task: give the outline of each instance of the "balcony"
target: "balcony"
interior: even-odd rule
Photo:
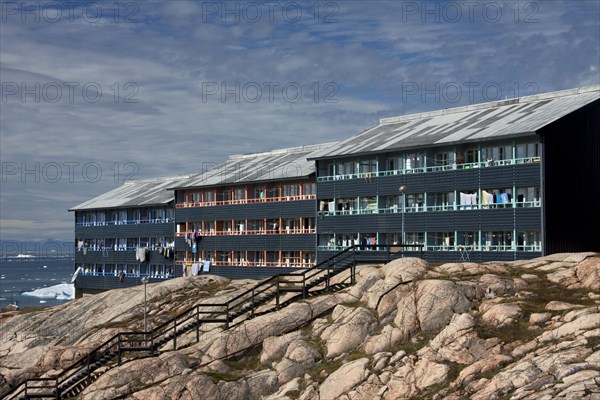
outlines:
[[[390,170],[349,174],[323,176],[317,177],[317,182],[323,182],[353,179],[363,179],[368,182],[375,177],[381,177],[397,175],[407,175],[456,170],[482,168],[498,166],[504,166],[534,163],[540,163],[540,157],[530,157],[526,158],[520,158],[501,160],[490,160],[474,163],[450,164],[446,165],[415,168],[408,168],[396,170]]]
[[[229,200],[217,201],[195,202],[185,202],[176,204],[176,208],[203,207],[219,206],[228,205],[239,205],[260,203],[281,202],[291,201],[308,200],[313,200],[317,197],[313,193],[308,195],[287,196],[273,197],[257,198],[245,199]]]

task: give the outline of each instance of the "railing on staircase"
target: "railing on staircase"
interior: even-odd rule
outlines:
[[[199,343],[202,324],[223,324],[226,330],[248,319],[275,311],[298,298],[305,298],[311,293],[311,289],[329,291],[333,289],[332,278],[345,271],[349,271],[349,276],[337,284],[345,283],[350,278],[349,284],[354,284],[356,280],[356,254],[362,250],[384,253],[385,258],[390,259],[390,245],[355,245],[338,252],[308,269],[296,272],[276,275],[261,282],[223,303],[200,303],[182,312],[148,332],[122,332],[114,335],[58,374],[52,377],[27,379],[3,395],[4,400],[37,398],[58,399],[75,396],[102,374],[116,364],[121,364],[125,353],[144,353],[151,356],[162,350],[177,350],[177,339],[184,334],[195,330],[195,340]],[[282,303],[283,296],[291,293],[298,294]],[[267,309],[263,307],[273,302],[272,307]]]

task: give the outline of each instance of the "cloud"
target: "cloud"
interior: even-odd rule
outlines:
[[[196,172],[204,162],[222,162],[228,155],[344,139],[375,124],[378,118],[484,101],[486,95],[479,88],[472,99],[465,95],[456,102],[404,95],[407,83],[417,83],[425,88],[465,82],[498,83],[506,97],[522,94],[529,82],[540,92],[598,83],[600,5],[596,1],[493,3],[503,13],[497,21],[477,8],[471,21],[462,2],[336,1],[299,3],[303,16],[296,22],[292,2],[280,2],[272,14],[261,1],[262,15],[257,21],[248,2],[227,3],[165,2],[83,3],[53,22],[51,13],[40,8],[45,3],[25,2],[32,11],[23,23],[19,12],[4,13],[0,26],[0,74],[2,85],[0,154],[2,161],[33,169],[37,163],[49,173],[52,165],[99,165],[104,175],[94,183],[80,173],[73,183],[62,179],[54,183],[42,176],[39,183],[21,179],[20,173],[3,177],[1,200],[2,238],[50,237],[72,240],[72,216],[66,210],[72,205],[118,186],[131,170],[123,170],[123,165],[136,165],[136,178]],[[452,5],[462,7],[462,18],[452,22],[448,16]],[[296,102],[291,99],[299,86],[303,93]],[[102,8],[102,18],[95,18],[96,7]],[[56,101],[56,87],[62,89],[62,96]],[[112,178],[116,164],[119,179]],[[256,87],[262,91],[257,101]]]

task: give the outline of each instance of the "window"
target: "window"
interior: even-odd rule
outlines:
[[[264,220],[248,220],[248,224],[247,229],[250,231],[264,231]]]
[[[362,197],[360,201],[361,212],[364,213],[375,213],[378,211],[377,202],[377,197],[371,196],[373,197]]]
[[[504,165],[499,161],[512,160],[512,145],[503,145],[501,146],[486,147],[482,148],[482,160],[486,166],[499,165]]]
[[[424,157],[423,153],[410,153],[406,155],[406,164],[405,168],[407,172],[411,172],[416,169],[419,169],[424,167]]]
[[[516,145],[516,158],[519,159],[535,158],[540,156],[540,143],[534,142],[530,143],[520,143]]]
[[[387,212],[393,212],[393,213],[401,211],[402,207],[402,196],[400,195],[392,195],[388,196],[384,197],[385,204],[385,208]]]
[[[402,170],[404,159],[401,155],[394,155],[389,157],[388,157],[386,161],[386,166],[388,171],[398,171]]]
[[[293,233],[300,229],[300,218],[286,218],[282,220],[283,224],[283,228],[285,233],[290,234],[288,233]]]
[[[438,250],[443,251],[454,250],[455,240],[453,232],[428,232],[428,246],[433,250]]]
[[[306,230],[314,230],[315,228],[315,218],[313,217],[304,217],[303,220],[303,229]]]
[[[228,189],[224,189],[219,193],[219,197],[218,200],[221,201],[228,201],[232,200],[232,190]]]
[[[254,189],[254,198],[257,199],[262,199],[266,198],[266,188],[263,186],[259,186]]]
[[[198,191],[193,192],[189,193],[188,200],[192,202],[201,202],[202,200],[202,192]]]
[[[479,240],[477,232],[458,232],[457,240],[457,244],[466,248],[470,250],[475,250],[478,248]]]
[[[408,245],[423,245],[425,242],[425,233],[423,232],[407,232],[405,233],[406,243]],[[407,250],[417,250],[417,248],[410,249],[410,248]]]
[[[246,189],[244,188],[236,188],[235,191],[235,199],[238,200],[245,200],[246,198]]]
[[[268,219],[267,222],[267,230],[272,231],[275,233],[279,232],[280,226],[279,219]]]
[[[477,149],[469,149],[465,151],[464,162],[469,164],[478,162],[478,153]]]
[[[540,207],[540,186],[535,186],[533,187],[517,188],[516,193],[516,207]]]
[[[377,171],[377,161],[375,160],[361,160],[359,163],[359,173],[376,173]]]
[[[424,206],[424,194],[422,193],[414,193],[412,194],[407,194],[405,195],[406,199],[406,207],[405,211],[424,211],[423,204]]]
[[[512,250],[513,241],[512,236],[513,236],[512,232],[508,231],[497,231],[493,232],[483,232],[482,234],[483,240],[482,251],[507,251]]]
[[[448,166],[454,164],[455,160],[455,155],[453,151],[446,151],[444,152],[439,152],[435,154],[433,160],[432,167],[443,167]]]
[[[355,198],[346,198],[344,199],[337,199],[336,202],[336,211],[340,214],[353,214],[356,209],[358,208],[357,206],[358,200]]]
[[[213,190],[206,190],[204,193],[204,201],[207,202],[214,202],[215,200],[215,191]]]
[[[358,244],[358,235],[353,233],[339,233],[335,235],[336,241],[336,246],[345,248],[354,245],[354,244]]]
[[[303,195],[314,195],[316,192],[316,184],[313,182],[306,182],[304,183],[303,184]]]
[[[120,224],[126,224],[127,222],[127,210],[119,210],[119,214],[118,219]]]
[[[517,231],[517,250],[522,251],[541,251],[541,235],[539,231]]]
[[[356,173],[355,167],[356,167],[355,163],[352,161],[339,161],[337,165],[337,175],[352,175]]]
[[[320,248],[325,249],[334,248],[335,244],[335,238],[334,234],[320,234],[318,237],[318,243]]]
[[[300,185],[296,183],[292,184],[285,184],[283,187],[283,195],[284,197],[291,196],[299,196],[300,194]]]
[[[436,193],[430,193],[427,195],[428,209],[434,211],[441,211],[446,210],[453,209],[454,201],[454,192],[440,192]]]

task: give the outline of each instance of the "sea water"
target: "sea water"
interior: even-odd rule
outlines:
[[[15,303],[22,309],[32,307],[48,306],[62,304],[74,298],[74,289],[71,279],[74,272],[74,263],[72,258],[33,258],[0,258],[0,309]]]

